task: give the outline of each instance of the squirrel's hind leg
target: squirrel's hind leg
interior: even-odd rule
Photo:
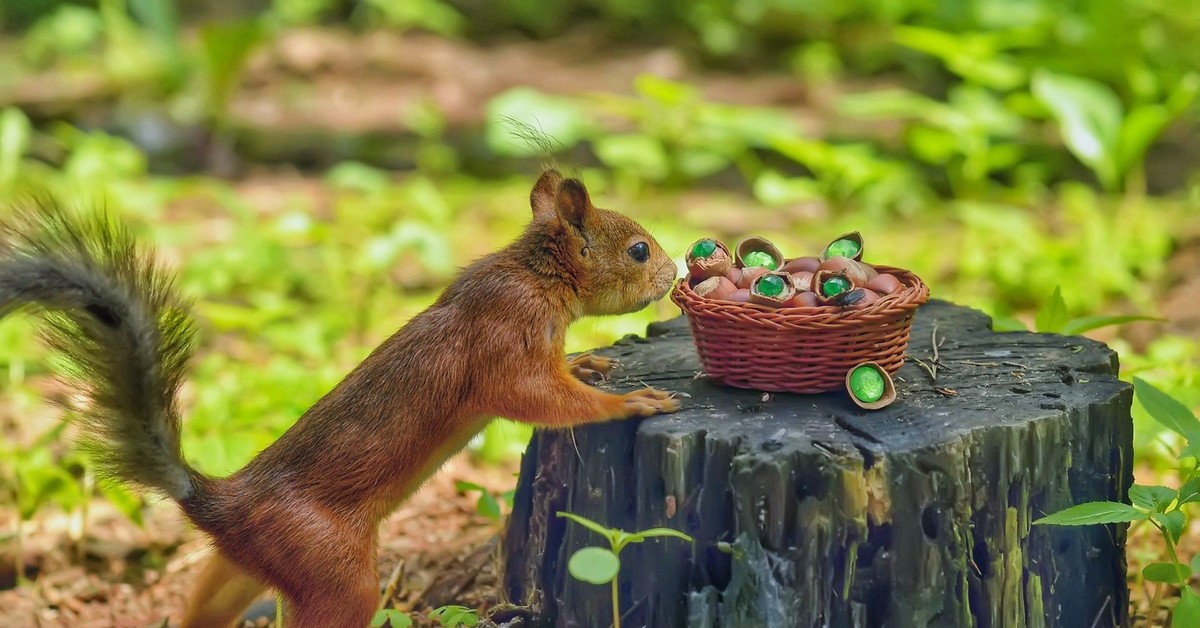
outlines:
[[[376,526],[361,518],[352,523],[325,505],[294,497],[277,501],[267,500],[259,502],[260,513],[270,513],[261,529],[267,531],[252,538],[243,548],[230,554],[239,556],[242,551],[254,560],[285,599],[284,624],[285,628],[363,628],[369,625],[380,601],[380,589],[376,566]]]
[[[379,583],[374,570],[367,564],[362,564],[360,569],[345,579],[331,579],[329,574],[315,575],[307,584],[306,588],[288,598],[284,623],[287,628],[355,628],[368,626],[378,607],[380,598]]]
[[[245,609],[258,598],[267,587],[216,551],[208,561],[195,584],[181,628],[228,628],[240,620]]]

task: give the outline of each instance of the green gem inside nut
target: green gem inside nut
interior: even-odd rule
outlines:
[[[821,288],[822,293],[827,297],[834,297],[847,291],[852,288],[852,283],[847,278],[840,276],[835,276],[828,279],[822,283]]]
[[[717,244],[712,239],[702,239],[695,243],[691,252],[693,258],[706,258],[712,255],[717,249]]]
[[[743,262],[746,267],[764,267],[770,270],[777,270],[777,262],[769,253],[761,251],[753,251],[744,255]]]
[[[827,248],[826,255],[828,258],[837,257],[854,258],[860,252],[860,245],[853,240],[847,239],[839,239],[830,244]]]
[[[775,297],[780,295],[784,291],[785,285],[784,280],[780,277],[776,275],[764,275],[754,283],[755,292],[766,297]]]
[[[863,365],[855,368],[850,377],[850,385],[851,393],[859,400],[866,403],[872,403],[877,401],[885,394],[885,382],[883,377],[875,367]]]

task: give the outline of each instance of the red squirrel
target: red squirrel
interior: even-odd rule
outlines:
[[[176,395],[195,345],[195,325],[171,278],[123,228],[98,217],[79,218],[46,202],[6,223],[0,236],[0,317],[32,305],[45,313],[47,342],[68,357],[73,385],[88,393],[90,405],[80,418],[81,443],[102,475],[169,497],[212,541],[215,551],[198,578],[182,628],[229,627],[268,586],[286,599],[287,625],[293,628],[362,628],[371,622],[379,597],[376,563],[378,523],[496,415],[550,429],[676,411],[680,406],[671,393],[649,388],[625,394],[609,394],[585,384],[607,374],[614,364],[601,356],[564,357],[564,339],[569,324],[582,316],[633,312],[663,297],[673,285],[677,267],[650,235],[631,218],[593,206],[583,182],[547,169],[531,191],[532,220],[517,240],[463,269],[433,305],[410,320],[308,410],[282,436],[229,478],[208,477],[187,464],[180,447],[180,410]]]

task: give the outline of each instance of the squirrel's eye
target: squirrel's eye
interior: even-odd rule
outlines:
[[[649,259],[650,255],[648,244],[645,242],[637,242],[628,248],[629,255],[636,261],[640,263],[644,263]]]

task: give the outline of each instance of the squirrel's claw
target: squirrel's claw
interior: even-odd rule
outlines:
[[[609,374],[617,364],[615,360],[606,357],[598,356],[588,353],[568,358],[567,363],[573,376],[587,384],[594,385],[607,380]]]
[[[673,413],[680,409],[680,402],[676,399],[674,394],[670,392],[648,388],[624,394],[624,414],[625,418],[648,417],[658,414]]]

